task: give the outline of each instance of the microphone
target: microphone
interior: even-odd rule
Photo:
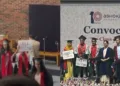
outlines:
[[[55,41],[55,44],[58,45],[59,44],[58,41]]]
[[[43,40],[47,39],[47,37],[46,35],[43,39]]]

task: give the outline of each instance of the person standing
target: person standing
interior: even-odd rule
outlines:
[[[100,77],[104,75],[105,75],[110,79],[112,76],[112,68],[111,67],[114,60],[113,56],[114,58],[114,53],[112,48],[109,47],[109,42],[106,40],[104,40],[103,45],[104,43],[104,47],[100,49],[99,54],[98,52],[99,63],[100,61],[99,68]]]
[[[53,86],[54,82],[53,84],[53,79],[51,74],[49,73],[44,64],[42,59],[40,58],[34,58],[33,61],[34,65],[32,70],[33,70],[32,74],[33,72],[32,77],[38,84],[40,85],[38,86]]]
[[[18,75],[26,75],[27,77],[28,73],[28,57],[26,52],[21,52],[19,56],[18,57]]]
[[[114,50],[115,56],[114,61],[115,59],[115,68],[117,81],[115,82],[120,83],[120,36],[116,36],[114,39],[114,42],[115,40],[117,45],[114,46]]]
[[[3,42],[3,46],[2,49],[3,51],[1,55],[1,72],[2,78],[7,76],[12,75],[12,71],[13,67],[12,69],[12,63],[11,58],[12,54],[10,49],[9,42],[6,38]]]
[[[97,44],[97,38],[93,37],[91,41],[92,43],[92,44],[89,48],[89,68],[88,66],[89,74],[90,78],[92,76],[96,76],[96,73],[99,71],[96,72],[95,68],[96,70],[96,58],[98,54],[99,50],[99,46]]]
[[[88,45],[85,43],[86,37],[82,35],[79,37],[80,43],[79,45],[78,43],[78,55],[80,59],[86,59],[87,61],[88,57],[88,54],[89,52],[88,53],[89,49]],[[77,78],[79,75],[79,73],[81,77],[88,77],[88,73],[87,75],[88,71],[87,73],[87,67],[77,67],[76,71],[77,73]]]
[[[65,72],[64,76],[64,80],[66,80],[72,77],[73,75],[73,64],[72,59],[68,59],[70,60],[64,60],[63,65],[64,65],[63,70],[64,68],[64,74]],[[73,50],[72,41],[73,40],[69,40],[68,39],[67,44],[64,49],[64,51],[66,51]]]
[[[40,46],[40,42],[35,40],[33,36],[31,34],[29,37],[30,42],[31,40],[32,46],[32,50],[28,52],[29,58],[29,62],[31,66],[30,71],[31,72],[32,72],[33,62],[33,58],[39,58],[40,54],[39,56],[40,50],[39,52]]]

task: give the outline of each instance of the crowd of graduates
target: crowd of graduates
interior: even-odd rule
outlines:
[[[8,77],[12,75],[16,76],[16,74],[19,79],[19,76],[25,76],[30,78],[36,81],[39,85],[40,86],[53,86],[53,81],[52,76],[47,70],[45,67],[44,63],[43,62],[41,57],[40,59],[39,50],[40,46],[40,42],[36,40],[35,41],[35,37],[31,35],[28,40],[30,40],[32,44],[32,50],[30,51],[19,51],[20,47],[21,46],[17,45],[17,48],[15,52],[12,52],[11,48],[10,47],[10,41],[8,39],[4,39],[1,44],[0,51],[0,70],[1,80]]]
[[[69,59],[65,60],[62,58],[61,59],[61,82],[65,82],[71,80],[72,77],[77,78],[88,79],[92,79],[94,78],[95,83],[100,83],[100,78],[103,76],[107,76],[107,77],[110,81],[111,84],[120,83],[120,36],[118,36],[114,37],[113,41],[116,41],[116,44],[113,49],[111,47],[108,40],[104,40],[103,42],[103,46],[105,47],[99,47],[101,46],[97,44],[97,41],[98,39],[94,37],[91,40],[91,44],[89,47],[85,42],[86,39],[88,39],[84,36],[82,34],[79,38],[80,42],[77,47],[77,53],[74,52],[74,57],[73,59]],[[80,66],[76,66],[76,58],[85,59],[87,60],[87,66],[85,67]],[[73,46],[72,45],[72,40],[68,40],[67,43],[67,44],[64,49],[64,51],[74,50]],[[72,86],[71,84],[70,86]],[[75,86],[77,86],[76,84]]]

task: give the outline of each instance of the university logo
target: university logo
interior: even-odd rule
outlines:
[[[92,24],[97,23],[99,23],[100,22],[102,18],[102,14],[99,12],[98,11],[96,12],[91,11],[90,13],[91,17],[91,22]]]

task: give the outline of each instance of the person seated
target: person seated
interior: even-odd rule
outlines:
[[[34,80],[33,80],[30,78],[23,76],[9,76],[7,77],[6,77],[0,80],[0,86],[41,86]]]
[[[34,58],[33,60],[34,66],[33,64],[32,75],[33,75],[32,78],[36,80],[39,84],[41,86],[53,86],[53,80],[52,76],[47,70],[45,67],[43,62],[41,58]]]

